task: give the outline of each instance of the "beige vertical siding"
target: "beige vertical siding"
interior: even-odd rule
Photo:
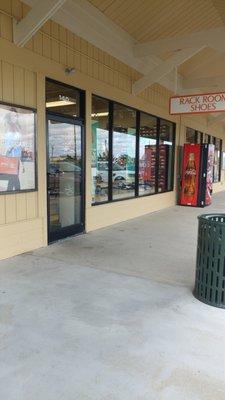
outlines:
[[[38,192],[25,193],[4,195],[0,195],[0,258],[4,258],[4,254],[13,254],[18,251],[18,247],[22,250],[29,250],[35,247],[40,247],[43,243],[42,229],[40,230],[41,224],[39,220],[40,215],[39,213]],[[21,67],[0,60],[0,82],[2,83],[0,89],[0,101],[36,108],[37,106],[37,78],[36,73]]]

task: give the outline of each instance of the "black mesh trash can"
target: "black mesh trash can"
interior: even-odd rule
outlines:
[[[196,268],[196,274],[194,294],[196,298],[205,303],[216,307],[225,308],[225,232],[225,214],[206,214],[198,217],[199,222],[198,233],[197,255]]]

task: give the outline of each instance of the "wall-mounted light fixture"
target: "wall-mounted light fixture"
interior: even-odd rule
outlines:
[[[65,74],[67,75],[71,75],[75,73],[76,71],[74,67],[66,67],[65,70]]]

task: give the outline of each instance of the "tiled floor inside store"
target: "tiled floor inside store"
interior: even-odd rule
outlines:
[[[225,191],[213,196],[213,205],[204,209],[175,207],[123,223],[85,235],[69,239],[39,250],[0,262],[0,399],[9,400],[220,400],[225,400],[225,310],[210,307],[196,300],[192,294],[194,280],[197,230],[197,214],[225,211]]]

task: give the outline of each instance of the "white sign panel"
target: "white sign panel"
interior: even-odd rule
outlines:
[[[175,114],[190,114],[209,113],[225,111],[225,92],[218,92],[220,93],[198,94],[194,95],[174,96],[170,98],[170,114],[174,115]]]

